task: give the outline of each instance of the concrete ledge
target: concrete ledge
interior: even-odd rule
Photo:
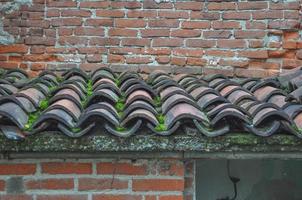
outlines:
[[[275,158],[279,157],[288,158],[298,158],[302,157],[302,140],[293,135],[277,135],[265,138],[245,133],[236,133],[218,137],[210,138],[199,135],[188,136],[179,134],[170,136],[165,136],[139,135],[128,138],[118,138],[114,136],[108,135],[85,136],[77,139],[71,138],[58,133],[52,133],[48,132],[30,136],[22,141],[14,141],[6,139],[4,136],[0,136],[0,152],[2,158],[51,158],[110,158],[114,157],[129,158],[152,158],[156,157],[193,158],[239,158],[252,157]]]

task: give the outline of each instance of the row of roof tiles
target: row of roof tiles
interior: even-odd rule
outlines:
[[[0,130],[10,139],[20,139],[33,134],[47,131],[58,130],[71,137],[79,137],[86,134],[96,134],[101,130],[120,137],[126,137],[135,134],[153,133],[160,135],[169,135],[184,127],[190,127],[209,137],[219,136],[230,132],[243,131],[252,133],[261,136],[268,136],[281,131],[302,137],[302,107],[300,103],[302,91],[302,70],[296,69],[280,76],[261,80],[252,78],[240,79],[231,79],[219,74],[198,77],[190,75],[178,75],[172,76],[163,72],[156,71],[150,74],[145,80],[138,74],[133,72],[115,73],[109,68],[101,68],[91,73],[87,73],[78,69],[72,69],[59,76],[51,71],[42,72],[37,78],[28,79],[27,74],[20,70],[2,71],[0,83]]]

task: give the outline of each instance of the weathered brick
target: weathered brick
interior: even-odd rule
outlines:
[[[188,39],[186,42],[186,46],[189,47],[207,48],[215,47],[216,46],[216,42],[213,40],[209,40],[193,39]]]
[[[250,19],[251,15],[251,13],[249,12],[225,12],[222,14],[222,18],[224,19],[231,20],[246,20]]]
[[[235,10],[237,6],[235,2],[221,2],[217,3],[215,2],[210,2],[207,6],[208,10]]]
[[[141,36],[144,37],[168,37],[170,34],[170,30],[168,29],[146,29],[139,31],[141,32]]]
[[[73,179],[65,179],[61,178],[63,179],[39,179],[29,180],[25,181],[25,186],[27,189],[34,190],[72,190],[74,187],[74,183]]]
[[[239,56],[244,57],[251,58],[253,58],[258,59],[256,58],[263,59],[268,58],[268,51],[266,50],[259,50],[257,51],[242,51],[238,52]]]
[[[192,11],[191,14],[191,18],[194,19],[210,20],[218,20],[220,17],[220,13],[218,12],[202,12]]]
[[[102,28],[87,28],[79,27],[81,28],[76,28],[74,32],[75,35],[84,36],[104,36],[104,29]]]
[[[22,164],[18,163],[16,164],[0,164],[0,175],[24,175],[35,174],[36,170],[36,165],[34,164]],[[2,67],[2,62],[1,65]]]
[[[246,46],[246,42],[244,40],[236,39],[231,39],[227,40],[221,39],[217,41],[217,46],[221,48],[245,48]]]
[[[252,12],[252,18],[255,19],[278,19],[283,18],[283,12],[281,11],[256,11]]]
[[[215,30],[213,31],[203,31],[203,37],[207,39],[212,38],[230,38],[232,34],[232,32],[228,30]]]
[[[151,40],[150,39],[140,38],[123,38],[122,41],[122,45],[129,46],[150,46],[151,42]]]
[[[53,195],[49,194],[47,195],[37,195],[37,200],[87,200],[87,195],[73,194],[75,195],[65,194],[67,195],[63,194],[61,195],[55,194]]]
[[[81,191],[100,190],[106,190],[111,189],[118,190],[127,189],[128,187],[128,181],[126,180],[120,180],[117,178],[112,178],[114,179],[108,178],[79,178],[79,183],[78,190]]]
[[[199,30],[175,30],[171,31],[171,37],[179,37],[184,38],[188,37],[190,38],[195,37],[199,37],[201,35],[201,31]]]
[[[190,1],[188,2],[176,2],[175,4],[175,8],[179,10],[202,10],[204,5],[202,2],[198,2]]]
[[[142,28],[146,26],[146,22],[144,20],[138,19],[115,19],[114,25],[116,26],[114,27],[130,28]]]
[[[85,2],[80,2],[80,8],[87,8],[91,9],[96,8],[108,8],[111,4],[111,2],[109,1],[94,1],[96,2],[90,1],[83,1]]]
[[[183,191],[184,189],[184,180],[178,179],[133,179],[133,186],[132,184],[133,191]]]
[[[181,27],[187,29],[203,29],[210,28],[210,22],[202,21],[184,21],[183,23],[182,21]]]
[[[140,57],[134,56],[136,57],[127,57],[126,59],[126,63],[131,64],[145,64],[153,62],[151,61],[153,60],[149,57]]]
[[[22,194],[10,194],[4,195],[6,194],[1,194],[0,197],[1,200],[33,200],[33,196]]]
[[[147,166],[144,164],[126,163],[118,163],[105,162],[101,163],[98,163],[97,166],[97,173],[100,174],[113,174],[111,173],[126,175],[146,175],[147,173]]]
[[[159,198],[159,200],[184,200],[184,197],[181,195],[160,195]]]
[[[64,10],[61,12],[61,16],[66,17],[89,17],[91,16],[91,12],[87,10],[77,10],[67,9],[69,10]]]
[[[138,33],[138,31],[137,30],[122,28],[110,28],[108,32],[109,36],[121,36],[132,37],[136,37]]]
[[[124,11],[120,10],[97,10],[96,12],[96,16],[101,17],[113,17],[120,18],[125,16],[125,15]]]
[[[119,194],[113,195],[97,194],[95,195],[93,195],[93,200],[141,200],[142,198],[142,196],[138,195],[117,195]]]
[[[51,162],[47,163],[42,163],[41,165],[42,169],[42,173],[49,174],[91,174],[92,172],[92,164],[90,163],[80,163],[62,162],[63,163],[57,162]]]
[[[181,19],[179,18],[185,19],[189,18],[189,12],[183,11],[159,11],[158,14],[159,17],[170,19]]]
[[[143,8],[148,9],[171,9],[173,8],[173,4],[169,2],[162,2],[158,3],[153,0],[145,0],[143,3]]]
[[[61,7],[59,8],[63,7],[61,8],[68,7],[76,7],[77,5],[77,3],[72,1],[48,1],[48,2],[47,6],[50,7]]]
[[[85,25],[90,26],[113,26],[113,19],[88,19],[85,21]]]
[[[238,9],[241,10],[258,10],[267,9],[268,7],[268,2],[238,2]]]
[[[235,21],[213,21],[212,23],[212,27],[215,29],[239,29],[241,27],[239,22]]]
[[[260,39],[265,37],[266,36],[266,32],[264,31],[259,31],[261,30],[255,31],[251,31],[241,30],[237,30],[239,31],[234,31],[234,34],[235,38],[244,39],[248,38],[248,39],[252,38],[253,39]]]
[[[153,18],[157,16],[157,12],[153,10],[128,10],[127,15],[127,17],[132,18]]]
[[[154,47],[178,47],[183,45],[183,39],[175,38],[157,38],[153,39],[152,47],[153,46]]]
[[[179,27],[179,20],[173,19],[157,19],[155,20],[149,20],[148,23],[149,27],[164,27],[175,28]]]
[[[0,53],[24,53],[28,52],[28,46],[21,44],[15,44],[13,45],[0,45]]]
[[[175,48],[172,50],[172,54],[178,56],[193,57],[200,57],[202,56],[204,51],[200,49],[196,49],[180,48]]]

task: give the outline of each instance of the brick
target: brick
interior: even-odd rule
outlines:
[[[297,42],[295,41],[284,41],[282,45],[283,48],[286,49],[296,49],[297,47]]]
[[[298,50],[296,54],[297,58],[301,60],[302,60],[302,50]]]
[[[91,16],[91,12],[87,10],[77,10],[67,9],[69,10],[64,10],[61,12],[61,16],[66,17],[89,17]]]
[[[140,57],[134,56],[136,57],[127,57],[126,59],[126,63],[131,64],[145,64],[153,62],[151,61],[153,60],[149,57]]]
[[[109,51],[110,53],[115,54],[122,54],[120,55],[129,54],[142,54],[142,50],[139,46],[138,48],[124,47],[118,48],[120,47],[112,47],[114,48],[110,48]]]
[[[70,190],[74,188],[74,183],[73,179],[65,179],[61,178],[63,179],[47,179],[29,180],[25,181],[25,186],[27,189],[34,190]]]
[[[298,67],[302,65],[302,61],[301,60],[291,59],[283,59],[282,65],[284,69],[292,69]]]
[[[111,189],[118,190],[127,189],[128,187],[128,181],[126,180],[120,180],[116,178],[112,177],[114,178],[79,178],[79,183],[78,190],[81,191],[100,190],[107,190]]]
[[[252,69],[235,68],[235,72],[234,72],[236,76],[241,77],[253,77],[258,78],[270,76],[274,76],[278,74],[279,70],[272,70]]]
[[[176,57],[174,55],[171,59],[171,63],[172,65],[185,66],[186,62],[187,59],[184,57]]]
[[[283,12],[281,11],[256,11],[252,12],[252,18],[255,19],[278,19],[283,18]]]
[[[44,63],[31,63],[30,69],[34,71],[38,71],[46,69],[46,64]]]
[[[268,51],[266,50],[260,50],[258,51],[244,51],[238,52],[238,55],[242,57],[252,58],[259,59],[263,59],[268,58]]]
[[[97,10],[96,12],[96,16],[101,17],[111,17],[120,18],[125,16],[125,15],[124,11],[120,10]]]
[[[193,57],[200,57],[202,56],[204,51],[199,49],[195,49],[181,48],[175,48],[172,50],[172,54],[178,56]]]
[[[184,200],[183,196],[181,195],[161,195],[160,197],[159,195],[159,200]]]
[[[268,3],[266,2],[239,2],[238,5],[238,9],[241,10],[258,10],[267,9],[268,7]]]
[[[234,34],[235,38],[242,39],[242,38],[247,39],[261,39],[265,37],[266,36],[266,32],[264,31],[252,31],[240,30],[238,31],[234,31]]]
[[[142,7],[142,4],[140,2],[134,1],[112,1],[111,3],[111,7],[115,9],[138,9]]]
[[[191,57],[187,58],[187,65],[194,66],[205,66],[207,64],[207,60],[200,58],[189,58]]]
[[[248,40],[248,45],[249,43],[248,47],[253,48],[260,48],[264,47],[264,45],[263,40],[250,40],[249,42]]]
[[[207,7],[209,11],[210,10],[235,10],[236,8],[236,3],[232,2],[220,2],[218,3],[214,2],[210,2]]]
[[[284,11],[284,18],[287,19],[294,19],[298,20],[300,16],[299,11],[297,10],[295,11]]]
[[[21,44],[15,44],[13,45],[0,45],[0,52],[1,54],[6,53],[24,53],[28,52],[28,46]]]
[[[284,56],[286,52],[286,50],[268,50],[268,56],[271,58],[280,58]]]
[[[212,27],[215,29],[237,29],[241,27],[239,22],[235,21],[213,21],[212,23]]]
[[[133,186],[132,184],[133,191],[183,191],[184,189],[184,180],[178,179],[133,179]]]
[[[34,164],[23,164],[17,163],[19,164],[0,164],[0,175],[24,175],[35,174],[36,170],[36,165]],[[2,62],[1,65],[3,68]]]
[[[247,20],[251,18],[251,13],[249,12],[225,12],[222,14],[222,18],[224,19],[231,20]]]
[[[47,5],[49,7],[58,7],[62,8],[69,7],[76,7],[77,5],[77,3],[72,1],[49,1]]]
[[[21,194],[9,194],[5,195],[0,195],[0,199],[3,200],[33,200],[33,197],[29,195]]]
[[[182,21],[181,27],[185,29],[205,29],[210,28],[210,22],[202,21],[184,21],[183,23]]]
[[[98,195],[93,195],[93,200],[140,200],[143,198],[139,195],[110,195],[100,194]]]
[[[116,38],[112,38],[98,37],[92,37],[94,38],[90,38],[89,45],[93,45],[106,46],[115,46],[120,44],[120,39]]]
[[[149,20],[148,23],[149,27],[166,27],[175,28],[179,27],[179,20],[171,19],[157,19],[155,20]]]
[[[291,31],[287,32],[284,32],[283,37],[284,35],[284,40],[298,40],[300,36],[298,31]]]
[[[80,2],[80,8],[87,8],[91,9],[100,8],[107,8],[112,4],[108,1],[97,1],[93,2],[89,1],[87,2]]]
[[[118,55],[109,54],[107,57],[108,63],[124,63],[125,61],[125,60],[124,56]]]
[[[0,191],[4,191],[5,190],[6,182],[4,180],[0,180]]]
[[[176,2],[175,4],[175,8],[179,10],[202,10],[204,5],[203,3],[199,2],[189,1],[191,2]]]
[[[98,163],[97,166],[97,173],[100,174],[112,174],[131,175],[145,175],[147,174],[147,170],[146,165],[142,164],[128,163],[113,163],[109,162],[105,163]]]
[[[220,19],[220,13],[218,12],[197,12],[192,11],[191,14],[191,19],[195,19],[210,20],[216,20]]]
[[[298,10],[300,7],[300,3],[297,1],[293,2],[281,2],[283,3],[279,2],[281,3],[270,2],[269,7],[270,9],[275,10]]]
[[[65,194],[59,195],[55,195],[57,194],[52,195],[48,194],[50,195],[38,195],[36,199],[39,200],[87,200],[87,195],[81,195],[77,194],[73,195],[66,195],[68,194],[64,195]]]
[[[230,60],[220,59],[219,61],[219,65],[224,66],[240,67],[242,68],[247,67],[248,67],[249,63],[249,61],[245,60]]]
[[[62,45],[87,45],[88,43],[88,38],[84,37],[72,36],[63,36],[59,38],[59,44]]]
[[[269,21],[268,26],[269,29],[273,29],[286,30],[299,30],[300,28],[300,21],[298,20],[272,20],[274,21]]]
[[[169,37],[170,33],[170,30],[168,29],[145,29],[140,31],[141,33],[141,37]]]
[[[145,0],[143,3],[143,8],[146,9],[171,9],[173,8],[173,4],[169,2],[162,2],[158,3],[153,0]]]
[[[2,68],[7,69],[11,69],[18,68],[19,64],[14,62],[0,62],[1,69]],[[1,175],[1,171],[0,169],[0,173]]]
[[[246,42],[243,40],[235,39],[232,39],[228,40],[218,40],[217,42],[217,46],[220,48],[245,48],[246,46]]]
[[[264,61],[266,62],[258,61],[250,61],[249,64],[249,68],[253,68],[268,69],[277,69],[277,71],[280,67],[280,64],[278,63],[270,62]]]
[[[39,55],[34,54],[31,54],[23,56],[23,60],[25,61],[40,62],[38,61],[50,62],[59,61],[63,61],[63,60],[59,58],[61,57],[56,55],[42,54],[37,54]]]
[[[184,175],[184,166],[183,162],[179,162],[175,160],[163,160],[159,162],[158,161],[157,166],[158,174],[161,175],[178,176],[183,177]],[[199,58],[196,58],[198,59],[192,58],[188,58],[187,60],[187,64],[189,63],[190,66],[190,63],[199,62],[203,59]]]
[[[174,30],[172,31],[171,32],[171,37],[179,37],[183,38],[187,37],[191,38],[192,37],[199,37],[201,34],[200,30]]]
[[[87,61],[90,63],[97,63],[102,61],[102,56],[97,54],[93,55],[91,55],[87,56]]]
[[[158,16],[162,18],[173,19],[185,19],[189,18],[189,12],[185,11],[159,11],[158,14]]]
[[[231,37],[232,36],[232,32],[228,30],[215,30],[213,31],[203,31],[203,37],[207,39],[212,38],[224,38],[226,39]]]
[[[87,19],[85,23],[85,25],[90,26],[113,26],[113,19]]]
[[[76,28],[74,32],[75,35],[84,36],[104,36],[104,29],[102,28],[91,28],[85,27],[87,28],[81,27],[77,28]]]
[[[73,29],[71,28],[59,28],[58,31],[58,35],[61,36],[71,36],[73,33]]]
[[[49,17],[59,17],[60,15],[60,10],[56,9],[48,9],[46,13],[46,16]]]
[[[82,19],[80,18],[59,18],[57,19],[52,19],[51,21],[51,25],[54,26],[78,26],[82,25]]]
[[[138,19],[115,19],[114,25],[116,26],[114,27],[130,28],[142,28],[146,26],[146,22],[144,20]]]
[[[128,10],[127,15],[128,18],[153,18],[157,16],[157,12],[153,10]]]
[[[123,38],[122,41],[122,45],[129,46],[150,46],[151,42],[151,40],[150,39],[142,38]]]
[[[158,56],[157,58],[156,56],[156,61],[160,64],[168,64],[170,61],[171,60],[169,56]]]
[[[92,172],[92,164],[90,163],[80,163],[62,162],[63,163],[55,162],[51,162],[47,163],[42,163],[41,165],[42,169],[42,173],[49,174],[91,174]]]
[[[209,40],[193,39],[188,39],[186,42],[186,46],[189,47],[207,48],[215,47],[216,46],[216,42],[213,40]]]
[[[205,53],[205,55],[211,56],[222,57],[232,57],[236,54],[235,53],[229,50],[206,50]]]
[[[133,37],[137,37],[138,31],[136,30],[131,29],[119,28],[110,28],[108,32],[109,36],[120,36]]]
[[[155,55],[170,55],[171,53],[171,49],[169,48],[148,48],[144,50],[145,55],[146,54]]]
[[[266,29],[267,27],[267,26],[264,22],[252,21],[247,21],[246,24],[246,28],[249,29]]]
[[[183,39],[173,38],[157,38],[153,39],[153,41],[152,46],[155,47],[178,47],[183,45]]]

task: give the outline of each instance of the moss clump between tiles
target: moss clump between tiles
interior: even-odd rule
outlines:
[[[34,123],[39,117],[41,113],[39,112],[41,111],[36,111],[38,112],[31,113],[29,114],[27,123],[24,125],[24,130],[27,131],[31,131],[32,129],[32,127]]]

